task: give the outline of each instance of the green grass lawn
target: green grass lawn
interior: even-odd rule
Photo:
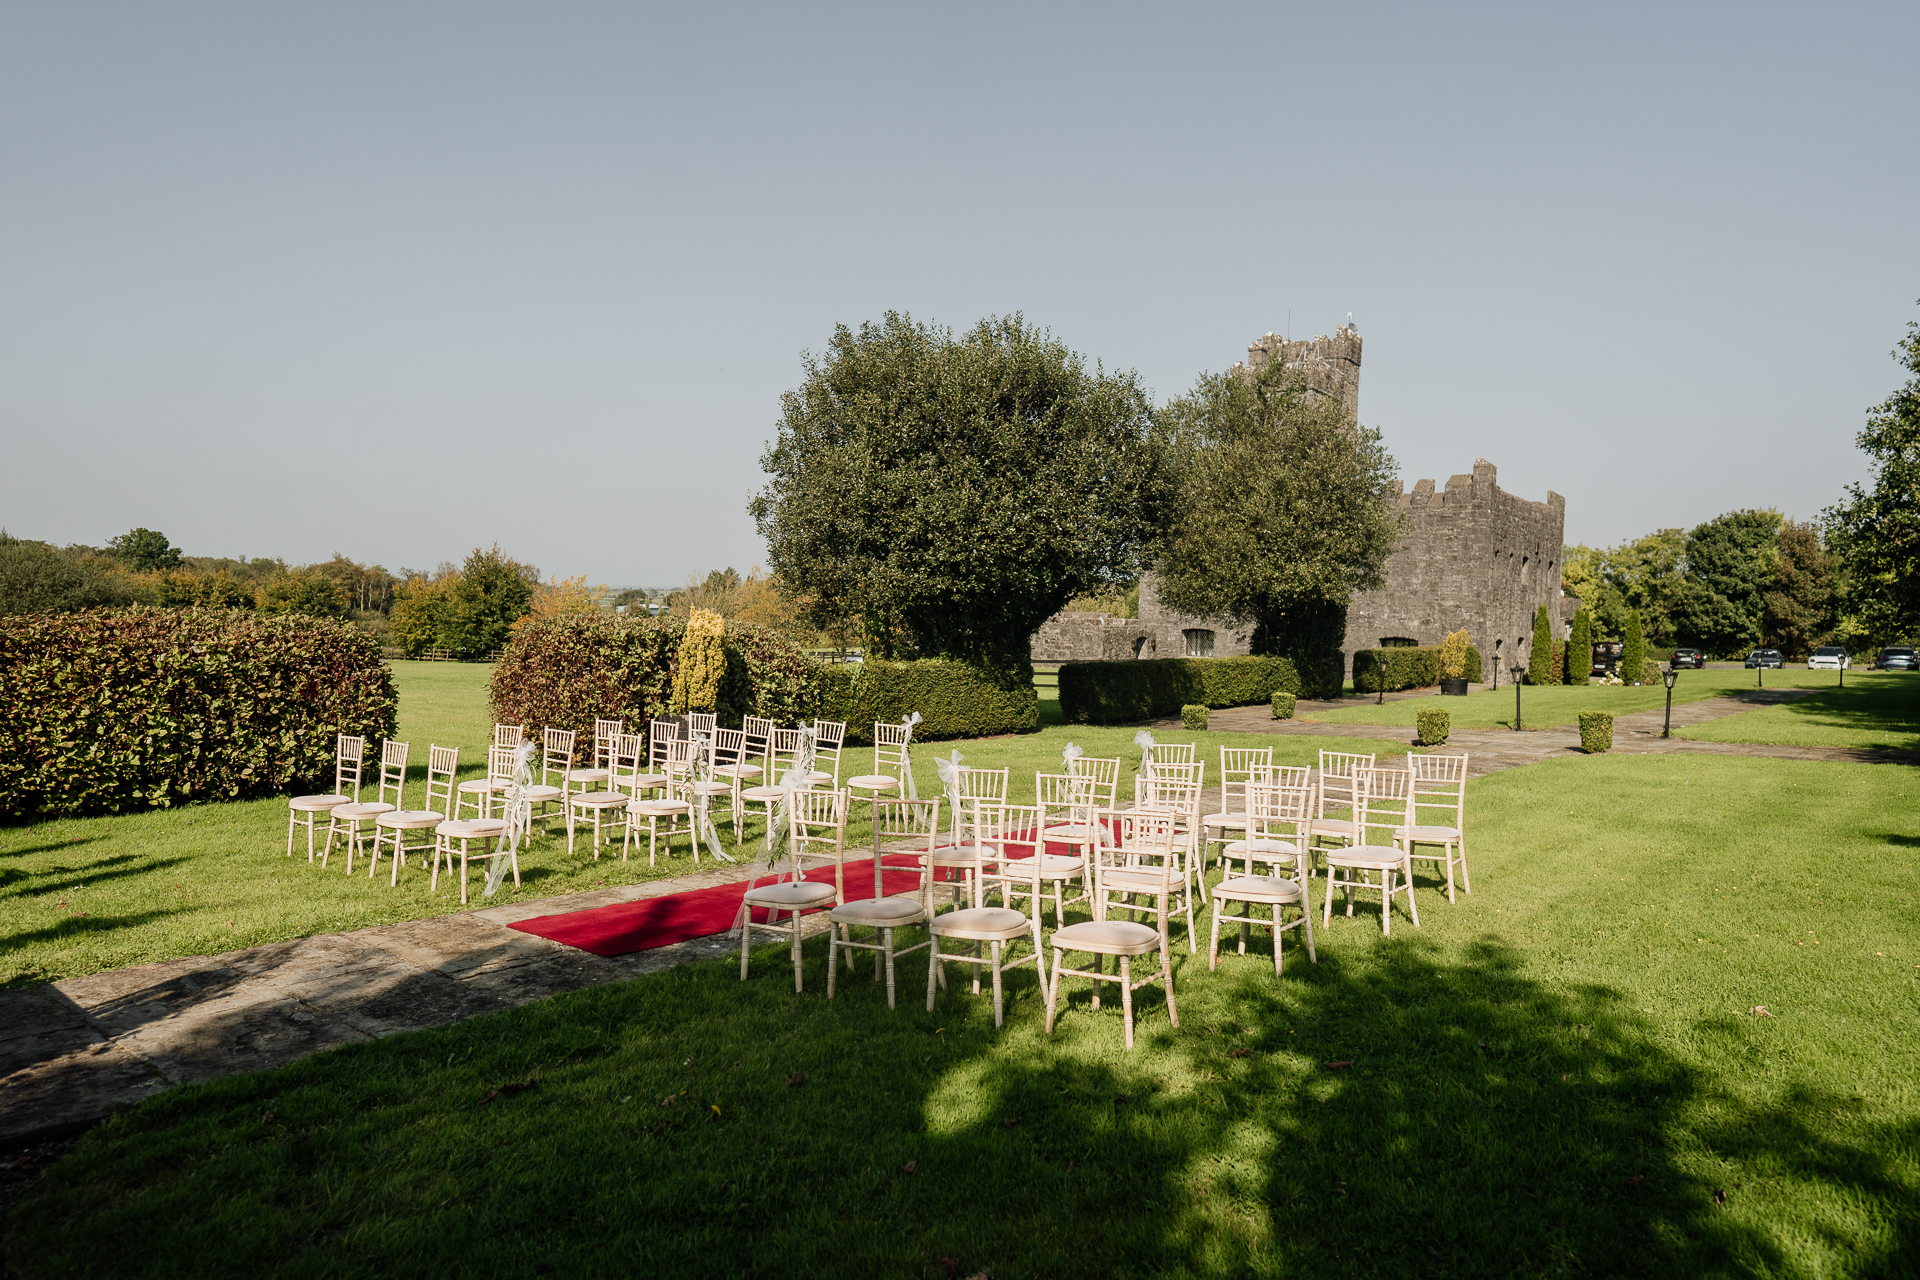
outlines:
[[[25,984],[191,955],[215,954],[275,941],[460,911],[458,890],[445,876],[433,892],[416,858],[392,888],[384,864],[377,880],[345,876],[343,860],[325,869],[306,863],[303,832],[292,860],[285,857],[287,809],[284,797],[0,827],[0,985]],[[424,767],[429,743],[461,746],[464,778],[480,775],[491,730],[485,686],[491,668],[474,664],[401,662],[393,664],[400,691],[400,734],[413,746],[408,804],[424,804]],[[959,748],[968,764],[1012,768],[1012,795],[1031,801],[1036,770],[1058,771],[1063,745],[1072,739],[1093,755],[1127,754],[1129,771],[1138,756],[1131,729],[1050,728],[1033,735],[921,746],[916,753],[916,780],[924,796],[939,795],[933,756]],[[569,856],[558,818],[522,856],[523,887],[504,883],[499,901],[542,897],[675,875],[693,867],[684,838],[657,868],[604,856],[595,862],[584,840]],[[1315,763],[1317,742],[1260,737],[1282,763]],[[1161,734],[1169,741],[1197,741],[1217,766],[1219,746],[1248,742],[1245,734]],[[842,777],[870,770],[872,749],[849,748]],[[864,805],[854,805],[849,840],[856,845],[871,839]],[[747,858],[761,829],[757,817],[747,826]],[[1383,742],[1351,749],[1403,752],[1404,746]],[[722,820],[721,836],[731,851],[734,830]]]
[[[1913,936],[1916,775],[1906,768],[1731,758],[1599,756],[1557,760],[1470,784],[1475,890],[1453,906],[1421,876],[1421,930],[1401,916],[1385,941],[1370,910],[1334,921],[1311,965],[1290,935],[1285,976],[1276,980],[1263,938],[1211,976],[1179,946],[1177,1031],[1158,993],[1143,993],[1141,1048],[1122,1050],[1117,1010],[1090,1013],[1082,985],[1050,1038],[1032,977],[1011,978],[1006,1029],[958,984],[929,1016],[915,1003],[915,962],[903,962],[903,1007],[891,1011],[865,971],[828,1002],[821,942],[808,945],[808,992],[795,996],[777,946],[760,949],[749,982],[720,960],[158,1097],[89,1133],[13,1209],[6,1256],[25,1274],[533,1275],[1134,1276],[1897,1276],[1920,1271],[1920,947]]]
[[[1848,673],[1846,685],[1788,704],[1765,708],[1676,732],[1678,736],[1708,741],[1909,750],[1920,749],[1920,678],[1908,673]]]
[[[1301,715],[1308,722],[1413,726],[1421,709],[1448,710],[1453,729],[1512,727],[1515,701],[1513,687],[1503,684],[1500,688],[1474,692],[1462,697],[1432,696],[1382,703],[1362,702],[1333,711]],[[1620,715],[1661,710],[1665,704],[1665,686],[1523,686],[1522,693],[1523,722],[1536,728],[1576,724],[1579,712],[1602,709]],[[1735,694],[1755,688],[1755,673],[1741,670],[1705,669],[1680,672],[1674,691],[1674,705]],[[1766,688],[1827,688],[1837,683],[1838,672],[1787,669],[1765,672]],[[1860,677],[1848,674],[1849,686]]]

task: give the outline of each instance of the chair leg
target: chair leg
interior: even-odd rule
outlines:
[[[882,930],[884,942],[884,948],[887,992],[889,1008],[896,1008],[895,987],[894,930],[890,927]]]
[[[747,907],[747,917],[743,922],[741,932],[741,941],[740,977],[743,981],[748,977],[751,940],[751,908]]]
[[[1001,965],[1003,945],[1000,941],[995,940],[990,943],[990,951],[992,963],[992,987],[996,1029],[1003,1025],[1002,965]]]
[[[286,854],[289,859],[292,855],[295,830],[298,814],[290,809]]]
[[[1419,927],[1419,922],[1417,904],[1413,890],[1413,883],[1411,873],[1411,864],[1409,860],[1404,867],[1404,871],[1406,883],[1406,895],[1408,899],[1409,910],[1415,927]]]
[[[1276,977],[1282,976],[1282,939],[1283,935],[1281,926],[1282,904],[1276,902],[1270,905],[1273,917],[1273,958]]]
[[[827,974],[827,995],[830,1000],[836,996],[836,979],[838,964],[838,954],[846,927],[842,925],[837,926],[830,922],[828,931],[829,943],[829,962]]]
[[[1123,954],[1120,958],[1120,979],[1122,1002],[1125,1047],[1129,1050],[1134,1049],[1134,1037],[1132,985],[1130,979],[1130,957]]]
[[[1209,953],[1209,972],[1217,971],[1218,963],[1220,920],[1220,914],[1224,905],[1220,900],[1214,900]]]
[[[1470,877],[1465,849],[1464,833],[1462,832],[1458,845],[1459,858],[1461,873],[1461,883],[1464,891],[1471,893]]]
[[[800,913],[797,910],[791,913],[791,947],[796,995],[803,992],[803,963]]]
[[[1163,930],[1161,941],[1162,984],[1169,1014],[1170,1026],[1177,1029],[1179,1024],[1175,996],[1173,971],[1171,967],[1165,935]]]
[[[1309,880],[1302,886],[1302,899],[1303,925],[1310,962],[1317,964],[1317,956],[1311,918],[1311,910]]]
[[[938,949],[938,935],[932,932],[930,923],[930,933],[926,1008],[929,1013],[935,1009],[935,995],[936,981],[940,968],[941,961]]]
[[[1056,1019],[1060,979],[1060,972],[1064,962],[1064,950],[1058,947],[1054,948],[1054,959],[1050,982],[1044,984],[1043,988],[1046,992],[1045,1029],[1048,1034],[1052,1033]]]

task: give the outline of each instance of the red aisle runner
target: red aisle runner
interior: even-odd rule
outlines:
[[[526,919],[507,926],[608,958],[725,932],[733,927],[750,881],[742,881],[603,907]],[[908,855],[886,855],[882,883],[887,895],[911,895],[919,888],[918,860]],[[849,901],[872,898],[872,858],[844,863],[846,895]],[[805,873],[807,880],[832,884],[835,868],[826,865]],[[1032,848],[1009,842],[1008,853]],[[1049,852],[1066,852],[1065,847],[1049,842]],[[767,913],[756,908],[755,919],[764,923]]]

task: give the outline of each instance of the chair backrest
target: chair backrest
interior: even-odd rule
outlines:
[[[493,745],[497,747],[517,747],[524,740],[525,726],[496,723],[494,727]]]
[[[1112,808],[1111,802],[1103,803],[1098,781],[1094,778],[1077,772],[1069,774],[1050,774],[1037,772],[1035,776],[1035,807],[1039,812],[1039,820],[1044,827],[1065,824],[1089,827],[1087,838],[1092,839],[1090,830],[1095,809]]]
[[[1407,759],[1411,778],[1410,821],[1416,824],[1422,823],[1421,810],[1426,810],[1435,817],[1446,815],[1452,820],[1428,825],[1447,825],[1464,829],[1464,791],[1467,774],[1468,755],[1464,753],[1457,755],[1420,755],[1409,753]]]
[[[1247,785],[1272,765],[1272,748],[1222,748],[1220,750],[1222,802],[1221,811],[1227,813],[1242,812],[1247,802]]]
[[[541,767],[541,781],[543,785],[553,785],[550,775],[558,772],[560,784],[564,787],[567,772],[572,768],[576,734],[574,730],[547,728],[543,734],[543,749]]]
[[[1301,869],[1309,847],[1309,825],[1315,816],[1315,792],[1311,786],[1283,786],[1261,781],[1248,784],[1247,797],[1248,835],[1250,840],[1259,839],[1292,843],[1299,852],[1295,860],[1297,869]]]
[[[334,794],[345,795],[351,786],[353,801],[358,803],[362,784],[362,765],[366,740],[360,736],[338,735],[336,749],[336,784]]]
[[[832,779],[831,786],[837,788],[839,784],[838,774],[846,727],[845,722],[827,721],[817,719],[812,722],[815,735],[814,760],[814,770],[822,772],[829,772]]]
[[[403,807],[402,802],[410,747],[410,743],[388,740],[383,744],[379,783],[376,794],[376,802],[391,803],[397,809]]]
[[[789,816],[789,849],[791,854],[809,853],[817,856],[829,850],[838,859],[844,856],[844,842],[848,801],[847,793],[839,790],[797,790],[788,794]]]
[[[737,765],[743,762],[745,736],[743,730],[716,729],[712,736],[712,760],[716,767]]]
[[[623,719],[595,719],[593,768],[610,768],[608,761],[614,746],[614,739],[625,732]]]
[[[491,746],[488,751],[488,782],[498,784],[511,784],[517,772],[516,753],[518,745],[513,746]]]
[[[1319,754],[1319,816],[1328,817],[1330,808],[1353,809],[1357,802],[1356,775],[1358,771],[1375,767],[1376,757],[1372,754],[1339,753],[1321,750]]]
[[[1039,873],[1046,842],[1043,832],[1048,820],[1045,806],[981,802],[977,837],[983,861],[981,869],[990,879],[1025,884],[1037,895],[1042,891]],[[1038,911],[1041,898],[1036,895],[1034,910]],[[1083,786],[1091,785],[1081,779]]]
[[[640,734],[628,734],[623,732],[615,735],[609,746],[607,757],[609,780],[607,786],[608,792],[634,791],[638,785],[637,781],[647,761],[646,738]]]
[[[941,799],[912,800],[876,798],[873,805],[876,838],[883,843],[906,844],[908,849],[894,848],[894,853],[909,853],[919,859],[922,884],[918,894],[930,916],[933,912],[932,889],[934,852],[938,843]]]
[[[1312,767],[1308,766],[1269,765],[1256,771],[1250,781],[1267,785],[1298,788],[1314,788]]]
[[[1372,768],[1357,771],[1355,776],[1358,798],[1355,809],[1360,844],[1376,847],[1394,847],[1397,843],[1393,834],[1410,823],[1411,774],[1403,770]]]
[[[670,746],[673,742],[683,740],[682,726],[679,722],[670,720],[652,720],[649,726],[650,756],[651,767],[658,772],[669,772],[667,766]]]
[[[1180,870],[1179,856],[1174,847],[1177,819],[1173,813],[1136,809],[1096,811],[1095,851],[1100,874],[1108,869],[1124,868],[1130,872],[1159,872],[1165,886],[1160,892],[1170,892],[1173,881]]]
[[[744,740],[745,762],[758,762],[764,765],[768,762],[771,735],[775,727],[774,721],[769,718],[754,716],[744,716],[742,726]]]
[[[906,766],[907,747],[911,734],[910,727],[901,723],[876,722],[874,726],[874,773],[902,777]]]
[[[1072,774],[1090,779],[1095,789],[1096,802],[1109,809],[1117,804],[1117,785],[1122,761],[1120,757],[1103,758],[1082,756],[1075,759],[1069,769]]]
[[[800,728],[775,728],[770,735],[767,755],[768,763],[767,783],[776,784],[789,772],[797,767],[803,749],[805,734]]]
[[[715,713],[707,713],[689,712],[686,718],[690,730],[695,736],[703,734],[711,736],[717,728],[717,717]]]
[[[691,738],[675,738],[667,742],[663,763],[666,774],[673,779],[690,785],[695,779],[696,765],[703,752],[702,742]]]
[[[1169,803],[1164,797],[1169,794],[1187,797],[1191,788],[1192,805],[1197,813],[1199,792],[1204,786],[1204,763],[1191,762],[1161,765],[1150,775],[1136,775],[1134,781],[1135,805],[1165,810]],[[1178,789],[1170,793],[1165,790],[1169,787]]]
[[[450,817],[453,812],[453,801],[459,751],[457,747],[441,747],[430,743],[426,783],[426,798],[424,809]]]

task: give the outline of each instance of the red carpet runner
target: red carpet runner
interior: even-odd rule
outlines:
[[[507,926],[605,957],[618,956],[724,932],[734,926],[749,880],[568,913],[531,918]],[[887,855],[883,863],[884,890],[887,895],[911,895],[918,887],[917,859],[906,855]],[[846,896],[849,901],[872,898],[872,858],[844,863]],[[834,867],[824,866],[806,873],[807,880],[833,883]],[[1005,850],[1013,856],[1030,856],[1031,844],[1008,843]],[[1068,847],[1049,841],[1048,853],[1070,853]],[[765,922],[767,913],[756,908],[755,920]]]

